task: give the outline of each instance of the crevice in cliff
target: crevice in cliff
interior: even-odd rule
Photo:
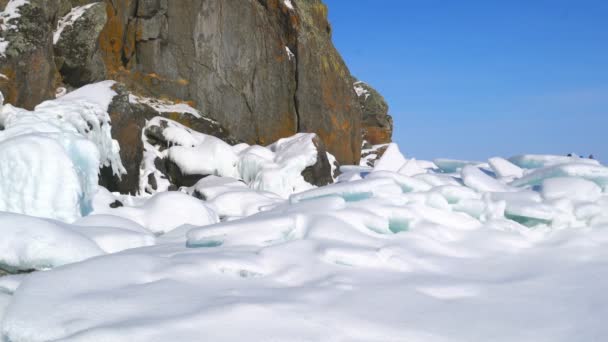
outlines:
[[[296,133],[301,132],[301,126],[300,128],[301,123],[299,109],[299,100],[298,96],[299,78],[299,68],[298,55],[298,51],[297,38],[296,40],[296,47],[294,53],[295,58],[294,62],[294,70],[295,84],[293,100],[294,101],[295,117],[295,121]]]

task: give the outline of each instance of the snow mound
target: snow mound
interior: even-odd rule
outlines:
[[[42,270],[80,261],[103,254],[102,250],[92,241],[67,226],[44,220],[16,214],[0,213],[0,231],[2,235],[0,242],[0,268],[10,271],[23,270]]]
[[[133,222],[156,234],[163,234],[171,231],[183,225],[192,225],[203,226],[217,223],[219,220],[218,216],[212,208],[198,199],[181,192],[173,191],[169,191],[156,194],[144,200],[134,204],[116,208],[105,207],[104,209],[98,208],[94,214],[104,215],[118,216]]]

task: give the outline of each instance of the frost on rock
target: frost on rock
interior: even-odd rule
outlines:
[[[44,102],[31,111],[24,110],[7,104],[2,107],[0,115],[0,126],[5,127],[0,133],[0,180],[0,210],[71,221],[91,211],[91,199],[97,189],[99,167],[104,166],[111,166],[117,176],[124,173],[119,154],[119,145],[111,138],[111,127],[107,107],[112,97],[110,86],[113,82],[104,82],[84,87],[58,99]]]
[[[189,105],[185,103],[176,103],[169,101],[146,97],[129,94],[129,99],[130,103],[137,104],[143,104],[147,105],[151,107],[156,111],[160,113],[186,113],[190,114],[195,117],[205,119],[205,117],[197,110]]]
[[[599,165],[599,162],[595,160],[585,158],[581,158],[575,155],[571,156],[543,155],[539,155],[528,154],[516,156],[509,158],[510,162],[522,168],[529,169],[534,169],[557,165],[561,164],[576,163],[583,163],[593,165]]]
[[[365,97],[365,101],[371,95],[369,91],[362,86],[365,83],[361,81],[358,81],[353,84],[353,86],[355,91],[358,97],[366,96]]]
[[[90,4],[81,6],[77,6],[71,9],[71,11],[59,20],[58,24],[53,36],[53,43],[57,44],[60,38],[62,33],[66,27],[71,26],[81,17],[85,14],[87,10],[96,5],[96,3],[92,3]]]
[[[4,11],[0,12],[0,32],[5,31],[16,30],[17,26],[13,23],[19,19],[20,15],[19,8],[29,3],[29,0],[9,0],[4,9]],[[0,57],[5,55],[6,50],[10,42],[5,39],[4,37],[0,37]]]

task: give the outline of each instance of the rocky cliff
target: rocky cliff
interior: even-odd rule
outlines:
[[[59,87],[71,89],[93,82],[108,79],[118,80],[135,94],[189,104],[208,117],[217,120],[234,140],[260,144],[267,144],[298,132],[316,132],[341,163],[356,163],[360,156],[362,134],[373,136],[373,143],[390,142],[392,127],[385,103],[378,93],[380,115],[369,115],[369,106],[354,89],[352,76],[332,42],[327,7],[319,0],[114,0],[98,1],[76,0],[2,0],[0,4],[4,9],[0,37],[0,74],[0,88],[9,103],[28,108],[54,96]],[[117,139],[126,152],[131,136],[141,136],[141,122],[128,131],[130,110],[112,112],[112,120],[125,123]]]

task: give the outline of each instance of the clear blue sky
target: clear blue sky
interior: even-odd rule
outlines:
[[[371,84],[383,94],[389,103],[395,123],[394,139],[407,155],[419,158],[445,157],[467,159],[485,159],[495,155],[508,156],[522,153],[587,154],[593,153],[604,162],[608,162],[608,0],[563,0],[453,1],[423,0],[325,0],[329,10],[334,42],[354,75]]]

